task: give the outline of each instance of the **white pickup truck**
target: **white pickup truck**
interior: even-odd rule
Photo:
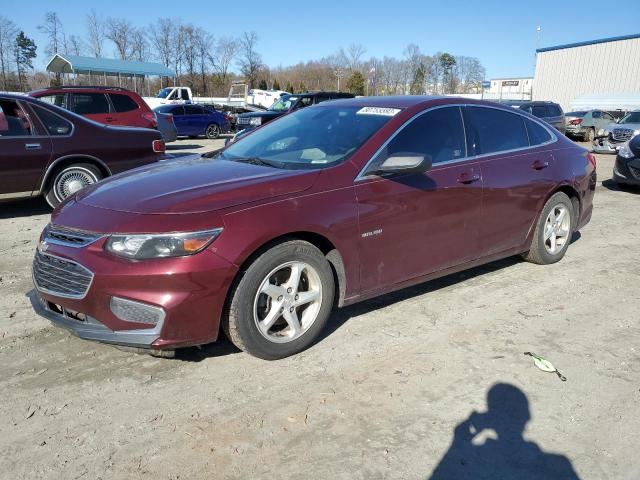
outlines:
[[[250,111],[260,110],[268,108],[279,99],[281,95],[288,93],[280,91],[253,89],[249,91],[246,84],[242,83],[233,83],[230,89],[228,97],[194,97],[190,88],[180,86],[168,87],[161,89],[156,97],[144,97],[145,101],[152,109],[165,104],[186,104],[190,103],[207,104],[211,104],[244,109]]]

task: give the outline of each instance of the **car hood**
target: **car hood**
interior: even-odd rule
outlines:
[[[622,124],[618,123],[611,123],[605,128],[610,131],[611,131],[616,128],[623,128],[631,130],[640,130],[640,124],[636,123],[626,123]]]
[[[200,157],[190,157],[186,159],[160,162],[117,175],[81,191],[76,198],[77,203],[104,209],[141,214],[180,214],[208,212],[303,191],[311,187],[319,172],[314,171],[287,170],[264,166]]]

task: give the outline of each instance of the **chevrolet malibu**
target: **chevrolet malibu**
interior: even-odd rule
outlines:
[[[515,254],[537,264],[553,264],[565,255],[573,234],[590,220],[595,186],[595,158],[535,117],[494,103],[452,98],[406,96],[345,99],[306,108],[272,122],[225,149],[207,156],[146,166],[87,187],[62,203],[54,212],[35,253],[33,275],[36,291],[31,300],[37,312],[82,338],[148,349],[153,353],[216,341],[221,330],[241,349],[263,359],[276,359],[295,354],[313,344],[335,308]]]

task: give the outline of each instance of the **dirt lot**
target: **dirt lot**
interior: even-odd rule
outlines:
[[[311,349],[290,359],[268,363],[236,351],[227,341],[182,352],[178,359],[159,359],[77,339],[33,314],[27,296],[32,289],[30,265],[38,234],[48,220],[48,210],[40,200],[0,205],[0,477],[10,479],[207,478],[228,479],[427,479],[444,456],[440,478],[476,478],[504,478],[500,465],[509,457],[527,458],[537,448],[563,457],[545,457],[557,466],[539,478],[558,478],[559,472],[573,470],[582,479],[640,479],[640,350],[639,305],[640,191],[615,189],[609,182],[614,157],[598,156],[599,178],[593,220],[575,239],[562,263],[544,267],[508,259],[335,312],[325,337]],[[568,380],[537,370],[524,351],[534,351],[552,361]],[[482,433],[472,440],[467,424],[453,431],[475,411],[486,412],[488,390],[493,391],[490,411],[470,419]],[[197,142],[190,140],[174,146],[173,152],[191,151]]]

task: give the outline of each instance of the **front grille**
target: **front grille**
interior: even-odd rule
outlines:
[[[617,141],[626,141],[630,140],[633,136],[633,130],[624,128],[615,128],[612,132],[612,138]]]
[[[93,279],[93,275],[89,270],[75,262],[45,253],[36,251],[33,263],[33,276],[35,285],[39,291],[62,297],[79,299],[85,296]]]
[[[250,123],[250,119],[248,118],[238,117],[237,122],[237,124],[242,125],[247,125]]]
[[[631,173],[635,178],[640,180],[640,169],[632,166],[628,166],[629,169]]]
[[[54,244],[79,248],[90,244],[103,236],[103,235],[94,233],[76,230],[49,224],[45,229],[44,236],[44,240]]]

